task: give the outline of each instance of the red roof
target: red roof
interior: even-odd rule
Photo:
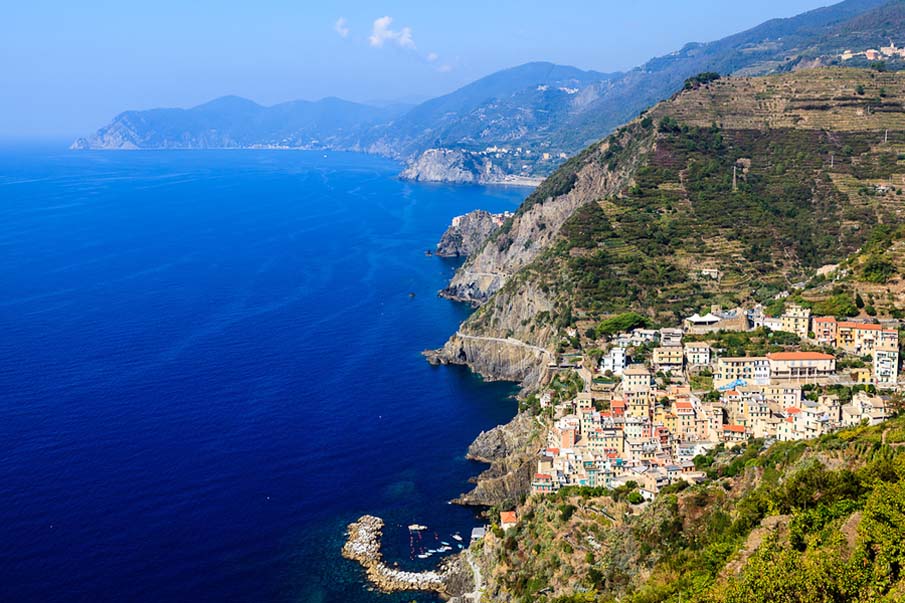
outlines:
[[[689,402],[676,402],[676,405],[675,405],[678,410],[690,410],[693,408],[691,403]]]
[[[535,479],[541,480],[546,479],[552,479],[552,476],[549,474],[544,474],[538,473],[535,475]]]
[[[815,316],[814,321],[815,322],[824,323],[822,322],[831,323],[835,323],[836,321],[835,317],[816,317]]]
[[[560,449],[558,448],[547,448],[547,452],[551,453],[554,455],[559,455],[560,451]]]
[[[786,412],[790,414],[796,414],[801,412],[801,409],[797,407],[788,407],[787,409],[786,407]]]
[[[625,406],[625,401],[623,400],[612,400],[611,405],[613,407],[620,407],[624,408]]]
[[[730,396],[740,396],[740,393],[736,390],[729,390],[725,392],[725,395]]]
[[[862,323],[852,322],[847,321],[845,322],[839,322],[838,325],[839,327],[852,328],[866,330],[880,330],[882,329],[881,325],[875,324]]]
[[[804,360],[830,360],[834,359],[834,356],[818,352],[780,352],[767,354],[767,358],[771,360],[783,361]]]
[[[512,511],[508,511],[506,512],[500,512],[500,520],[501,524],[504,523],[517,523],[517,517],[516,512]]]
[[[738,433],[745,433],[745,427],[740,425],[724,425],[723,427],[724,431],[728,431]]]

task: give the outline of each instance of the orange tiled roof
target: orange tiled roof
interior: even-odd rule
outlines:
[[[738,433],[745,433],[745,427],[741,425],[724,425],[722,430]]]
[[[861,323],[846,321],[837,323],[839,327],[852,328],[866,330],[880,330],[882,329],[881,325],[875,324]]]
[[[515,523],[517,520],[517,514],[513,511],[509,511],[505,512],[500,512],[500,519],[501,523]]]
[[[828,323],[833,323],[837,322],[835,317],[815,317],[813,322]]]
[[[785,361],[800,360],[830,360],[835,357],[831,355],[818,352],[779,352],[767,354],[767,358],[771,360]]]
[[[801,409],[797,407],[788,407],[787,409],[786,407],[786,412],[790,414],[796,414],[801,412]]]

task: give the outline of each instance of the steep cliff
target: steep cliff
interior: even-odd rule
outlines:
[[[482,178],[487,170],[491,169],[489,165],[477,159],[472,155],[459,150],[441,149],[429,149],[416,158],[401,172],[400,177],[407,180],[427,182],[442,182],[475,184],[481,182]]]
[[[490,464],[489,468],[476,478],[476,487],[471,491],[463,494],[452,502],[459,504],[482,506],[512,506],[518,503],[521,497],[529,491],[531,478],[536,464],[536,455],[543,442],[543,427],[534,417],[527,413],[520,413],[509,423],[481,433],[468,449],[467,458]]]
[[[491,235],[499,229],[507,218],[511,217],[511,213],[493,214],[484,210],[476,210],[453,218],[451,225],[444,233],[437,245],[436,254],[442,257],[457,257],[470,255],[477,251]]]
[[[905,212],[905,196],[898,193],[905,183],[905,74],[833,67],[758,78],[730,78],[695,83],[566,163],[530,196],[514,216],[461,267],[443,294],[481,305],[438,354],[449,362],[465,362],[484,374],[500,378],[520,378],[538,372],[520,366],[528,350],[554,350],[564,331],[579,320],[596,321],[611,313],[633,309],[669,323],[715,302],[730,307],[763,299],[814,273],[821,265],[838,262],[863,245],[878,224],[896,224]],[[704,268],[718,269],[720,280],[701,277]],[[861,190],[884,190],[883,196],[854,194]]]

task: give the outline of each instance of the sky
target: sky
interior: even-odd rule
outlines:
[[[449,2],[386,0],[316,2],[311,0],[261,0],[239,2],[227,0],[5,0],[0,21],[0,138],[72,137],[89,134],[123,110],[162,107],[190,107],[220,96],[234,93],[267,105],[289,100],[336,96],[357,101],[417,101],[443,94],[497,70],[538,59],[606,72],[626,70],[694,41],[712,41],[773,18],[790,16],[834,2],[830,0],[763,0],[735,4],[720,0],[612,0],[578,1],[490,0]]]

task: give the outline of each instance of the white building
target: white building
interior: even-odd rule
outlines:
[[[609,370],[613,375],[622,376],[626,367],[626,355],[625,348],[614,346],[600,359],[600,372],[605,373]]]
[[[877,387],[887,389],[896,387],[898,377],[899,355],[897,351],[875,350],[873,354],[873,366],[874,380]]]
[[[711,358],[711,347],[705,342],[692,342],[685,344],[684,348],[685,358],[690,366],[701,366],[710,364]]]

